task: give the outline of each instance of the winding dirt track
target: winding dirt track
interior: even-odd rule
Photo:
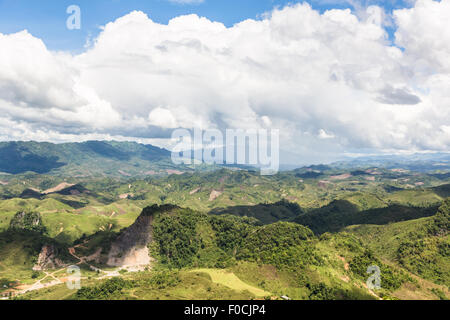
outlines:
[[[61,271],[66,269],[67,265],[66,267],[58,269],[50,273],[45,271],[42,271],[45,273],[45,277],[28,286],[22,286],[22,289],[16,292],[15,291],[15,295],[19,295],[24,294],[28,292],[50,287],[64,283],[65,282],[55,276],[55,274]],[[83,263],[87,264],[91,270],[101,273],[105,274],[97,278],[99,280],[111,277],[119,276],[121,274],[118,272],[121,268],[111,271],[105,271],[98,268],[86,262],[87,256],[81,257],[76,255],[76,248],[81,246],[85,243],[74,246],[68,249],[70,255],[80,261],[74,265],[79,265]],[[55,279],[46,283],[41,282],[49,277]]]

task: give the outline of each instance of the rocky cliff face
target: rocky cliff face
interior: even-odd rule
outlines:
[[[57,252],[56,248],[52,245],[46,245],[44,246],[43,246],[39,255],[38,260],[36,264],[32,269],[38,271],[50,269],[55,269],[61,267],[65,265],[62,260],[60,260],[57,256]]]
[[[137,266],[148,265],[151,260],[149,253],[148,245],[152,240],[152,224],[155,213],[170,210],[175,207],[169,205],[161,206],[154,205],[150,207],[144,208],[141,214],[131,226],[123,230],[111,246],[108,256],[107,265],[114,266]]]

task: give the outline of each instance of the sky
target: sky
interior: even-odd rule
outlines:
[[[285,163],[306,163],[336,160],[346,155],[450,151],[450,0],[363,1],[351,0],[278,1],[272,0],[143,0],[49,1],[0,0],[0,140],[29,140],[59,142],[99,139],[133,140],[171,148],[171,133],[175,128],[229,129],[280,129],[280,145]],[[80,7],[80,29],[70,30],[66,25],[70,4]]]
[[[167,24],[170,19],[181,15],[196,14],[214,21],[219,21],[228,27],[247,19],[260,19],[266,13],[274,9],[303,1],[272,0],[160,0],[58,0],[0,0],[0,33],[11,33],[21,31],[25,29],[35,36],[44,40],[47,47],[52,50],[70,50],[74,52],[82,52],[87,38],[94,37],[99,34],[101,26],[135,10],[143,11],[155,22]],[[373,4],[378,4],[390,12],[395,8],[410,7],[410,2],[391,0],[383,1],[349,2],[338,0],[318,1],[309,1],[313,8],[321,12],[334,8],[350,8],[354,10]],[[82,29],[75,31],[65,28],[67,16],[66,9],[71,5],[78,5],[82,10]]]

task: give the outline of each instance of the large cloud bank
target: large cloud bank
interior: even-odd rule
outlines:
[[[106,25],[90,47],[80,55],[49,51],[43,42],[25,31],[7,35],[0,34],[0,139],[26,139],[60,141],[94,138],[119,137],[123,139],[150,138],[169,138],[172,128],[280,128],[280,146],[298,154],[327,152],[392,151],[450,150],[450,1],[418,0],[413,8],[394,11],[392,17],[387,17],[382,8],[373,5],[355,15],[349,10],[330,10],[320,14],[305,3],[274,10],[262,20],[247,20],[228,28],[220,23],[193,15],[176,17],[166,25],[155,23],[143,12],[133,12]],[[396,28],[394,43],[389,42],[385,27],[386,21],[393,21]]]

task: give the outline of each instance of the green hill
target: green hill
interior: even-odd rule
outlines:
[[[449,184],[445,177],[425,173],[383,168],[341,168],[319,165],[279,173],[272,176],[262,176],[256,171],[225,168],[174,168],[168,160],[155,155],[150,147],[132,143],[90,142],[89,143],[53,145],[28,143],[2,144],[20,153],[19,166],[25,166],[28,153],[57,159],[63,166],[53,166],[50,160],[47,174],[28,172],[0,175],[0,284],[7,284],[5,291],[15,291],[51,283],[48,287],[20,295],[26,299],[241,299],[279,298],[285,294],[293,299],[441,299],[449,297],[449,242],[448,238]],[[78,264],[82,271],[83,290],[78,291],[50,282],[68,278],[65,262]],[[367,268],[374,265],[380,267],[382,288],[371,290],[367,288]],[[153,171],[139,176],[149,167]]]
[[[238,206],[223,208],[217,208],[210,211],[210,214],[220,215],[225,214],[230,214],[240,216],[252,217],[255,218],[264,224],[268,224],[280,221],[289,221],[300,215],[303,211],[298,204],[289,202],[290,201],[282,200],[276,203],[268,204],[260,204],[252,206]]]
[[[131,229],[100,231],[80,238],[75,242],[74,253],[79,256],[93,256],[100,248],[106,257],[111,244],[123,238],[119,235],[132,229],[137,232],[150,234],[149,251],[152,261],[148,268],[139,272],[116,272],[112,279],[107,279],[100,273],[84,271],[90,277],[83,279],[83,288],[77,291],[69,290],[62,284],[24,294],[23,298],[38,299],[50,298],[87,299],[224,299],[251,299],[259,297],[279,297],[285,294],[294,299],[389,299],[415,297],[426,299],[435,299],[449,295],[445,286],[448,280],[448,256],[445,245],[448,241],[448,202],[434,216],[379,226],[366,225],[349,227],[344,231],[332,234],[326,233],[318,237],[308,228],[293,222],[279,222],[263,225],[255,218],[230,215],[212,215],[171,205],[154,205],[143,210]],[[15,270],[26,283],[33,282],[31,268],[42,245],[49,242],[48,238],[22,232],[13,235],[8,231],[0,235],[0,253],[4,267],[1,275],[5,279],[12,279],[12,274],[5,271]],[[418,238],[411,237],[410,232],[435,240],[428,243],[425,256],[404,250],[404,241]],[[373,292],[365,287],[367,276],[366,269],[373,264],[380,268],[382,288]],[[96,260],[88,263],[111,273],[106,265]],[[68,252],[64,245],[56,244],[63,252]],[[65,273],[61,270],[52,270],[52,274]],[[391,251],[384,250],[385,245],[392,247]],[[142,224],[138,222],[143,219],[148,222]]]
[[[419,276],[439,284],[450,285],[450,256],[449,252],[450,244],[449,232],[450,228],[450,199],[447,199],[441,206],[436,214],[431,217],[379,226],[367,225],[350,227],[348,230],[359,237],[368,247],[385,259],[392,261]]]
[[[377,208],[361,211],[353,204],[345,200],[335,200],[328,205],[321,208],[315,209],[307,213],[300,215],[294,219],[295,222],[309,227],[316,233],[320,234],[326,232],[336,232],[347,226],[361,224],[374,224],[381,225],[401,221],[415,219],[430,216],[436,213],[438,207],[411,207],[399,205],[393,205],[382,208]]]

